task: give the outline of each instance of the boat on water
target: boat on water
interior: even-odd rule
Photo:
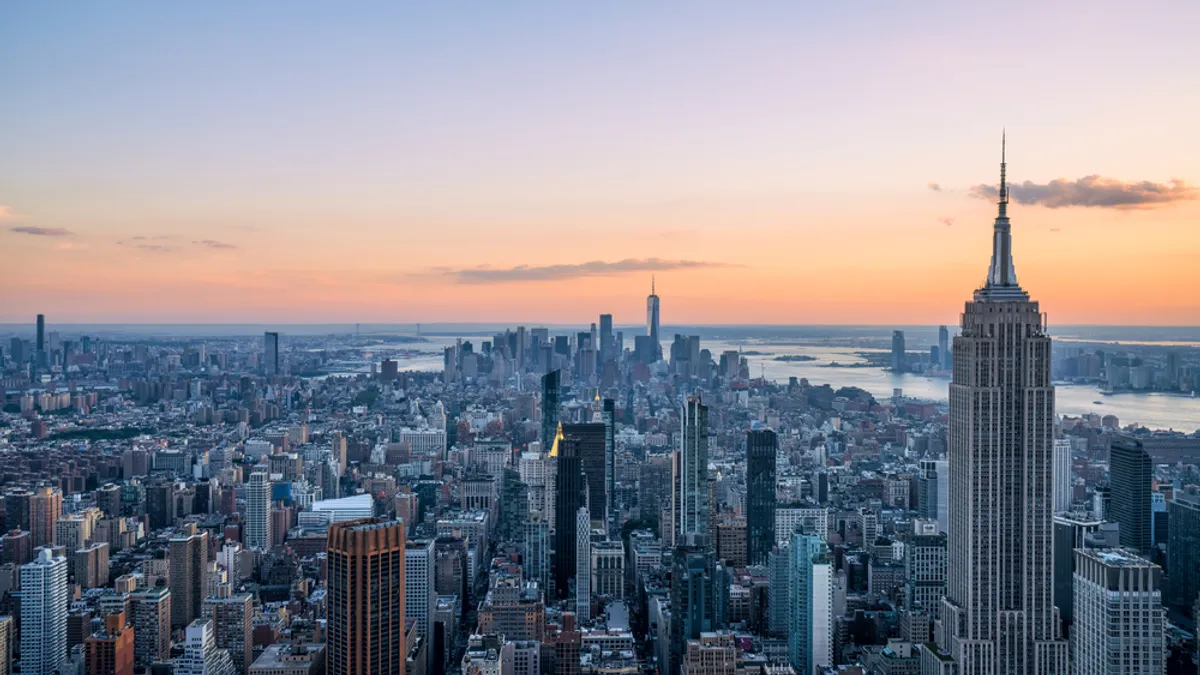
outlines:
[[[1103,405],[1103,402],[1098,400],[1097,401],[1093,401],[1093,404],[1098,405]]]

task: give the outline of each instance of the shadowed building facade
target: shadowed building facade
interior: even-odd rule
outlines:
[[[752,565],[767,565],[769,552],[776,542],[775,522],[776,508],[776,456],[778,444],[775,432],[768,429],[758,429],[747,432],[747,515],[746,522],[747,562]]]
[[[566,424],[559,427],[549,455],[556,463],[555,493],[554,554],[551,558],[555,597],[561,600],[570,598],[570,583],[576,574],[577,554],[577,514],[579,509],[587,505],[587,485],[583,472],[583,458],[590,453],[603,457],[604,449],[603,425],[579,424]],[[599,427],[599,436],[588,429],[594,426]]]

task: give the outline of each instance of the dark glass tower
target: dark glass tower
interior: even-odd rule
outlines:
[[[608,468],[607,455],[607,426],[602,422],[564,425],[564,434],[574,440],[578,447],[585,488],[585,498],[581,506],[586,506],[593,521],[603,521],[607,506],[606,489]]]
[[[769,553],[776,541],[775,524],[776,498],[776,465],[777,437],[774,431],[766,429],[748,431],[747,436],[747,562],[751,565],[767,565]]]
[[[555,494],[554,551],[552,562],[555,597],[563,601],[570,598],[570,582],[576,572],[577,529],[576,520],[578,509],[585,505],[586,491],[582,468],[583,439],[576,430],[579,425],[560,425],[549,454],[556,462]]]
[[[651,343],[650,348],[653,352],[652,356],[654,360],[659,360],[661,356],[660,319],[660,300],[655,291],[655,286],[652,278],[652,292],[647,298],[647,335],[650,339]]]
[[[615,503],[615,400],[606,398],[602,405],[602,422],[605,428],[605,490],[606,504],[605,518],[610,536],[615,536],[618,532],[618,510]]]
[[[680,673],[684,650],[688,640],[699,640],[701,633],[716,630],[716,603],[714,581],[717,575],[715,562],[712,556],[704,547],[680,546],[673,550],[670,595],[671,607],[668,675],[676,675]]]
[[[1119,539],[1121,546],[1141,552],[1151,549],[1151,509],[1152,459],[1139,440],[1125,437],[1116,437],[1112,442],[1110,449],[1111,520],[1119,523]]]
[[[599,318],[599,338],[600,358],[602,362],[614,359],[616,355],[613,331],[613,320],[611,314],[601,314]]]
[[[542,451],[547,452],[552,448],[558,428],[560,385],[560,370],[548,371],[542,378],[541,421],[541,437]]]

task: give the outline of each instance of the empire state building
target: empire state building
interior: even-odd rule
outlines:
[[[992,258],[986,281],[966,304],[961,320],[961,334],[953,342],[953,379],[950,385],[948,583],[937,629],[938,648],[923,648],[922,670],[926,673],[973,675],[1065,675],[1068,671],[1068,645],[1060,636],[1058,614],[1052,599],[1052,475],[1055,392],[1051,382],[1051,344],[1039,306],[1018,283],[1013,262],[1004,156],[1002,152],[999,212],[994,224]]]

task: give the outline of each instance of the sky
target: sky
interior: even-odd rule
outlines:
[[[587,321],[606,311],[619,323],[642,322],[653,275],[666,324],[952,324],[988,267],[1002,129],[1006,129],[1015,258],[1019,279],[1056,324],[1200,325],[1200,40],[1200,2],[752,2],[156,3],[0,3],[0,322],[24,322],[43,312],[51,323]]]

